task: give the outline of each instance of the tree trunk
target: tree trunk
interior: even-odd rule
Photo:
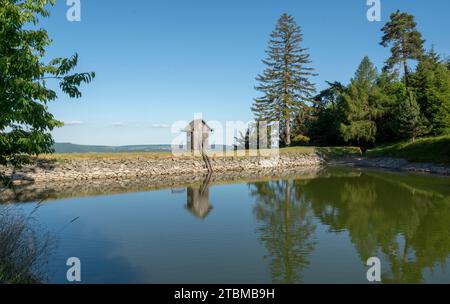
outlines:
[[[408,90],[409,88],[409,73],[407,63],[407,57],[405,47],[405,43],[406,45],[404,38],[402,40],[402,49],[403,65],[404,71],[405,85]]]
[[[286,147],[291,145],[291,133],[290,120],[288,116],[286,119],[285,142]]]
[[[285,145],[290,147],[291,143],[291,132],[290,119],[289,98],[290,100],[289,91],[289,72],[288,68],[289,64],[289,59],[287,55],[289,52],[287,49],[287,45],[286,45],[284,61],[285,66],[284,67],[285,71],[284,72],[284,104],[285,108],[284,111],[286,127],[285,128]]]
[[[404,71],[405,83],[406,88],[409,89],[409,74],[407,64],[406,58],[405,57],[403,63],[404,67]]]

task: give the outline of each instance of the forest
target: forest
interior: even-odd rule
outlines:
[[[256,121],[277,121],[280,126],[280,141],[282,146],[303,145],[330,146],[341,146],[350,145],[360,147],[363,152],[376,146],[406,140],[414,142],[418,137],[446,135],[450,134],[450,60],[437,52],[434,48],[426,49],[424,38],[417,28],[415,17],[405,12],[397,11],[390,15],[390,20],[383,26],[379,45],[390,49],[390,54],[381,70],[377,69],[368,56],[363,57],[352,79],[346,84],[335,81],[328,81],[325,89],[317,93],[313,78],[317,75],[312,65],[308,49],[303,46],[303,34],[293,17],[287,14],[281,16],[270,38],[266,57],[263,61],[266,68],[256,79],[258,83],[256,89],[262,95],[255,99],[252,108]]]

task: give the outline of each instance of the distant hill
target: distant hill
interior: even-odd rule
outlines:
[[[68,143],[55,143],[54,148],[56,153],[103,153],[126,152],[167,152],[171,151],[171,145],[140,145],[118,146],[109,146],[83,145],[79,145]]]

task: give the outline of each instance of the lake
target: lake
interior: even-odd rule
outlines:
[[[381,259],[382,283],[450,283],[450,178],[389,172],[343,168],[328,168],[312,174],[300,173],[281,178],[266,178],[259,180],[212,183],[207,180],[184,187],[174,187],[151,190],[146,189],[109,193],[107,186],[103,193],[77,195],[76,186],[70,195],[53,193],[51,198],[41,203],[33,215],[41,231],[46,231],[54,236],[55,242],[44,270],[50,283],[66,283],[67,259],[75,256],[81,260],[82,283],[368,283],[366,262],[371,256]],[[24,202],[15,204],[26,213],[33,212],[38,202]]]

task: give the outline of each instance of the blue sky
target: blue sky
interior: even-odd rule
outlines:
[[[59,119],[69,124],[53,132],[56,141],[83,144],[117,145],[170,143],[174,135],[167,126],[178,120],[190,120],[196,112],[202,112],[206,120],[225,121],[249,121],[252,117],[250,109],[253,99],[259,94],[254,90],[255,76],[265,68],[261,63],[269,36],[279,16],[285,12],[294,16],[304,35],[303,46],[309,48],[314,67],[319,76],[314,78],[318,90],[324,88],[326,80],[348,82],[363,56],[368,55],[380,69],[389,52],[379,45],[381,30],[390,13],[398,9],[414,14],[428,47],[433,44],[440,54],[450,54],[450,17],[450,0],[382,0],[382,22],[369,22],[366,18],[367,7],[366,0],[170,0],[81,0],[81,22],[68,22],[66,18],[68,7],[65,1],[57,0],[56,6],[51,9],[52,16],[41,23],[48,30],[55,43],[48,49],[48,57],[69,56],[75,52],[79,53],[80,58],[78,71],[96,71],[97,77],[93,83],[83,87],[83,97],[78,100],[71,100],[63,95],[48,108]]]

